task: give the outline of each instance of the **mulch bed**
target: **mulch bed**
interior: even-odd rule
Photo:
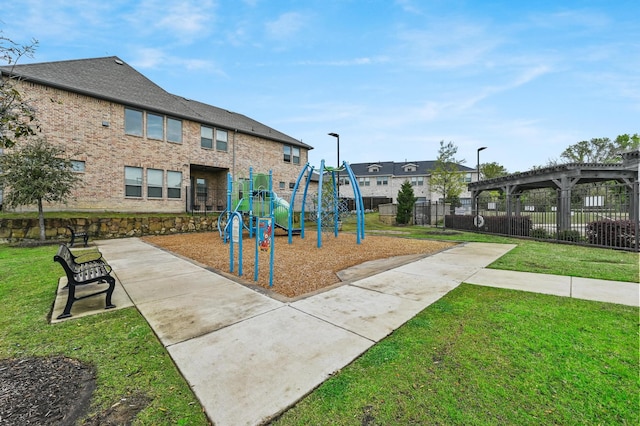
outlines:
[[[96,386],[95,368],[77,360],[59,356],[51,357],[33,357],[0,360],[0,425],[72,426],[89,412],[91,396]],[[93,426],[104,425],[128,425],[137,413],[149,404],[150,398],[143,395],[128,395],[105,411],[95,414],[84,421],[83,425]]]
[[[455,245],[455,243],[386,236],[366,236],[358,245],[355,234],[339,233],[336,238],[333,233],[322,234],[321,248],[318,248],[317,231],[306,232],[304,240],[299,236],[294,236],[290,245],[287,235],[279,234],[274,238],[274,267],[273,286],[269,288],[269,253],[258,251],[259,267],[258,281],[254,281],[255,251],[255,239],[250,239],[246,233],[243,239],[243,277],[238,277],[238,243],[234,249],[235,266],[233,275],[251,284],[257,285],[290,298],[294,298],[317,291],[340,283],[338,272],[368,261],[411,255],[431,255]],[[190,259],[194,260],[215,270],[226,274],[230,274],[230,248],[217,233],[191,233],[163,236],[144,237],[143,240]]]

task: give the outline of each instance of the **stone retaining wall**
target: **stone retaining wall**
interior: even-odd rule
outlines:
[[[66,240],[70,239],[70,233],[66,226],[70,226],[78,232],[84,231],[89,233],[90,239],[104,239],[150,235],[164,235],[191,232],[202,232],[217,231],[217,216],[192,216],[187,215],[172,217],[151,217],[141,216],[117,218],[97,218],[45,219],[46,240]],[[26,239],[39,239],[39,231],[38,219],[0,219],[0,242],[14,242]]]

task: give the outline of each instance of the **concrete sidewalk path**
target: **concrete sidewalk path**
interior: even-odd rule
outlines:
[[[640,303],[640,285],[633,283],[544,274],[492,269],[482,269],[464,281],[471,284],[511,289],[588,300],[619,304],[638,307]]]
[[[434,255],[370,275],[366,270],[345,271],[345,276],[355,277],[341,286],[295,301],[285,302],[273,299],[189,261],[133,238],[99,241],[99,248],[112,267],[122,287],[151,326],[194,391],[212,422],[219,426],[259,425],[281,413],[384,337],[463,282],[501,286],[539,292],[538,287],[549,280],[540,276],[519,275],[507,276],[508,271],[489,271],[483,268],[511,250],[515,245],[479,243],[462,244]],[[566,295],[589,294],[591,286],[573,277]],[[551,291],[560,291],[550,284]]]

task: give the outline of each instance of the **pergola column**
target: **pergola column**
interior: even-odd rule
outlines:
[[[575,184],[579,183],[580,177],[572,179],[566,175],[562,175],[560,179],[552,179],[558,188],[558,199],[557,203],[558,209],[556,213],[556,222],[557,232],[571,229],[571,190]]]

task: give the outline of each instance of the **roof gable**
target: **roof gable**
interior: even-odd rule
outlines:
[[[191,101],[166,91],[116,56],[107,57],[18,65],[12,66],[0,66],[3,75],[13,75],[25,80],[59,89],[151,111],[238,131],[310,149],[311,146],[245,116],[196,101]]]
[[[387,175],[394,176],[424,176],[432,173],[436,166],[437,162],[432,160],[427,161],[401,162],[353,163],[349,164],[355,175],[360,176],[370,175],[375,176]],[[471,172],[475,170],[458,163],[458,170],[462,172]],[[370,166],[380,166],[378,171],[373,171]]]

